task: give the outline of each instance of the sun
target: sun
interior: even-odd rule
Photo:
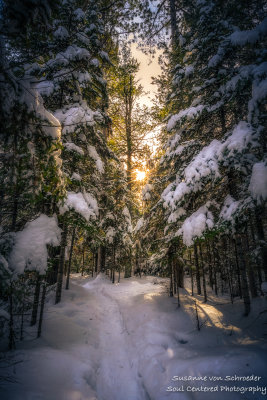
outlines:
[[[135,172],[136,176],[136,180],[139,181],[143,181],[145,179],[146,175],[146,171],[142,170],[140,170],[136,169]]]

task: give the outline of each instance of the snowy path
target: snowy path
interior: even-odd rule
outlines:
[[[101,355],[100,357],[101,361],[97,376],[97,392],[100,400],[109,399],[111,400],[122,399],[127,395],[127,400],[147,400],[136,368],[136,364],[133,359],[128,356],[132,354],[131,343],[128,337],[129,334],[117,301],[108,294],[106,290],[102,288],[99,294],[99,299],[103,309],[105,322],[101,327],[101,334],[100,343]]]
[[[177,309],[176,300],[166,295],[166,280],[152,277],[127,279],[118,284],[112,285],[106,277],[100,275],[95,279],[73,276],[70,291],[64,291],[62,302],[55,306],[51,296],[51,303],[47,305],[42,338],[38,340],[30,338],[22,343],[13,354],[14,359],[24,361],[9,370],[9,375],[16,379],[17,383],[0,385],[0,398],[4,400],[178,400],[214,400],[214,393],[206,392],[194,392],[190,388],[199,386],[201,382],[179,382],[171,380],[174,376],[187,377],[223,377],[236,374],[239,376],[254,375],[262,376],[260,382],[249,383],[250,386],[267,386],[266,368],[267,350],[262,329],[265,325],[260,317],[255,320],[255,316],[266,307],[264,299],[255,300],[253,313],[248,319],[241,318],[243,306],[238,302],[233,307],[226,298],[223,306],[215,306],[215,299],[204,305],[199,297],[199,313],[201,321],[204,325],[200,332],[196,331],[193,301],[184,289],[181,294],[182,308]],[[249,393],[224,392],[216,394],[216,400],[257,400],[265,397],[260,393]],[[218,385],[218,383],[209,381],[204,384],[209,387]],[[169,390],[169,388],[179,388],[179,392]]]

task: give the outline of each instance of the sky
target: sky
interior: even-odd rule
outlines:
[[[156,91],[156,86],[152,84],[152,76],[158,76],[161,72],[160,66],[158,63],[158,58],[159,52],[157,52],[155,57],[152,60],[152,57],[146,55],[141,51],[136,48],[136,45],[132,44],[132,51],[133,57],[137,59],[140,64],[140,68],[137,74],[137,78],[142,86],[143,86],[145,91],[150,93],[149,94],[142,96],[139,101],[140,104],[144,104],[148,106],[152,106],[152,99]]]
[[[136,76],[142,86],[147,94],[141,96],[138,102],[142,105],[153,106],[152,100],[155,95],[157,89],[156,85],[152,85],[152,77],[160,76],[161,70],[158,60],[160,53],[159,51],[156,51],[155,57],[148,56],[141,51],[137,49],[136,45],[132,44],[131,48],[133,57],[137,59],[140,64],[140,68]],[[157,153],[158,144],[156,140],[154,139],[156,134],[157,134],[158,128],[155,128],[152,132],[148,133],[146,137],[148,145],[152,151],[153,155]]]

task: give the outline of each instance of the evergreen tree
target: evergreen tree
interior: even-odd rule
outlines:
[[[172,133],[165,147],[165,153],[157,172],[165,171],[165,187],[160,198],[156,196],[157,202],[152,205],[151,220],[155,207],[162,208],[165,222],[164,232],[161,236],[163,242],[176,243],[181,236],[186,247],[195,246],[195,255],[196,273],[200,292],[200,274],[198,270],[198,250],[203,258],[199,237],[208,245],[213,236],[219,235],[223,245],[223,235],[228,235],[227,242],[232,249],[234,239],[239,261],[238,266],[245,306],[245,314],[249,313],[249,302],[248,285],[252,293],[255,293],[255,274],[249,262],[247,266],[242,256],[245,247],[245,231],[248,224],[248,215],[254,210],[258,200],[261,206],[266,198],[266,192],[258,188],[254,172],[260,168],[264,175],[265,147],[262,126],[264,119],[262,112],[262,105],[266,97],[265,82],[265,56],[262,52],[265,21],[261,12],[262,2],[257,2],[243,7],[241,13],[239,4],[203,1],[194,3],[194,7],[190,10],[180,3],[175,9],[179,17],[179,36],[173,34],[172,50],[169,55],[172,78],[172,90],[169,95],[171,114],[167,126],[167,131]],[[220,275],[221,282],[226,285],[228,273],[225,266]],[[188,252],[187,248],[180,247],[186,259]],[[203,286],[205,290],[205,271],[202,270]],[[261,282],[261,273],[258,273],[258,286]],[[214,280],[218,271],[218,264],[214,272]],[[206,247],[205,258],[210,253]]]

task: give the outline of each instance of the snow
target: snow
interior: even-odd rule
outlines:
[[[83,195],[87,203],[93,210],[96,216],[100,215],[99,214],[99,209],[97,201],[94,196],[90,193],[88,192],[84,192]]]
[[[78,125],[84,125],[95,126],[95,116],[99,116],[99,113],[93,111],[87,106],[86,102],[82,102],[82,104],[75,103],[70,107],[68,107],[55,111],[54,116],[61,122],[64,127],[62,131],[64,134],[73,132],[77,130]]]
[[[248,188],[252,196],[257,202],[257,203],[261,203],[262,201],[267,199],[267,167],[266,163],[263,161],[253,165],[252,173],[250,181],[249,188]]]
[[[44,80],[43,80],[34,85],[35,88],[41,96],[51,96],[53,93],[55,89],[54,83],[52,81]]]
[[[66,28],[62,26],[59,26],[53,34],[56,39],[58,39],[63,40],[68,38],[69,36],[69,34]]]
[[[195,182],[212,174],[216,177],[219,177],[220,175],[217,162],[217,154],[221,147],[221,142],[215,139],[209,145],[204,147],[193,160],[185,169],[184,174],[187,181]]]
[[[47,66],[51,68],[51,67],[64,66],[69,66],[70,62],[78,60],[90,60],[91,55],[89,51],[86,49],[73,44],[73,45],[68,46],[66,50],[59,53],[58,53],[54,59],[50,59],[47,63]]]
[[[172,138],[168,140],[167,147],[169,147],[170,150],[173,150],[179,142],[181,139],[181,135],[178,133],[176,133]]]
[[[201,113],[204,110],[205,106],[203,105],[199,105],[195,107],[190,107],[184,110],[181,110],[179,113],[172,116],[170,118],[167,125],[167,130],[170,131],[175,128],[175,127],[180,120],[184,117],[191,119],[195,117]]]
[[[83,217],[84,217],[87,222],[91,219],[95,220],[97,215],[98,215],[98,208],[96,213],[96,204],[93,202],[96,201],[91,195],[87,193],[83,194],[81,192],[77,193],[72,192],[68,192],[65,200],[63,206],[60,206],[60,214],[63,214],[73,209],[74,210]]]
[[[106,238],[109,244],[112,244],[116,233],[116,229],[115,231],[114,227],[111,227],[111,226],[107,228],[106,234]]]
[[[106,62],[110,62],[109,56],[108,53],[102,50],[101,49],[100,53],[99,53],[102,59],[108,61]]]
[[[176,236],[183,236],[183,243],[187,246],[191,246],[195,238],[201,237],[206,230],[210,229],[214,226],[214,222],[212,213],[208,209],[207,205],[204,205],[195,212],[185,220],[181,228],[176,232]]]
[[[153,186],[152,185],[147,183],[143,188],[142,191],[142,197],[143,201],[147,201],[151,199],[151,192],[153,188]]]
[[[175,208],[175,205],[183,199],[183,197],[191,192],[196,192],[201,189],[203,184],[202,179],[213,175],[215,179],[221,176],[220,175],[218,164],[218,155],[221,149],[221,142],[217,140],[213,140],[209,145],[204,147],[191,162],[187,166],[184,171],[184,177],[181,182],[179,178],[175,185],[172,183],[164,190],[161,196],[166,206],[171,206],[171,208]]]
[[[21,362],[0,370],[17,380],[13,383],[3,380],[1,392],[3,400],[26,400],[30,399],[51,400],[178,400],[241,400],[245,398],[248,400],[264,398],[263,394],[221,392],[213,393],[188,392],[187,388],[200,386],[213,387],[218,384],[240,387],[266,386],[266,346],[262,337],[265,316],[260,314],[266,307],[266,300],[259,298],[252,301],[253,315],[242,318],[242,301],[238,300],[232,305],[227,297],[219,300],[208,292],[209,300],[207,304],[203,304],[201,296],[191,297],[189,292],[190,282],[186,279],[186,289],[180,289],[181,308],[177,309],[176,298],[169,298],[166,292],[167,278],[149,277],[122,279],[120,284],[112,285],[105,275],[101,274],[94,279],[76,275],[72,277],[70,290],[63,292],[63,301],[57,305],[48,304],[44,317],[42,338],[35,340],[30,336],[28,340],[18,343],[18,349],[12,352],[12,356]],[[260,382],[211,382],[209,377],[235,376],[261,376]],[[194,299],[197,303],[202,327],[200,332],[196,331],[194,308]],[[179,393],[170,391],[170,387],[183,387],[185,391]],[[206,378],[207,382],[192,381],[189,377]]]
[[[251,121],[253,120],[253,114],[258,111],[258,107],[259,103],[263,101],[267,96],[267,79],[260,81],[259,79],[255,79],[253,82],[252,87],[252,97],[249,102],[248,105],[248,109],[249,113],[248,116],[248,120]]]
[[[192,141],[189,141],[185,143],[182,145],[178,145],[179,142],[181,138],[181,135],[177,133],[170,139],[169,138],[166,148],[165,156],[163,158],[162,156],[161,164],[164,160],[164,158],[170,159],[172,157],[179,155],[183,152],[186,147],[192,143]]]
[[[84,72],[80,72],[77,71],[73,72],[73,75],[78,81],[82,86],[85,83],[90,82],[92,81],[92,77],[91,76],[88,72],[89,71]]]
[[[217,54],[213,56],[212,56],[208,63],[208,67],[212,68],[217,66],[220,62],[222,60],[222,56],[221,54]]]
[[[175,203],[178,203],[185,195],[189,194],[192,190],[190,186],[185,182],[181,182],[176,186],[174,190],[165,190],[170,188],[166,187],[168,188],[165,189],[161,196],[164,201],[166,206],[170,206],[173,210],[175,207]],[[174,184],[169,185],[172,187],[173,185]]]
[[[40,272],[40,274],[44,274],[47,268],[47,259],[48,255],[47,250],[47,245],[57,246],[60,244],[61,232],[60,228],[58,226],[56,217],[49,217],[43,214],[42,213],[39,217],[32,221],[27,223],[22,231],[16,232],[15,237],[15,243],[8,260],[10,268],[18,274],[22,274],[26,268],[26,270],[35,270]]]
[[[128,208],[126,205],[123,209],[122,213],[129,221],[131,218],[130,213]]]
[[[79,8],[75,10],[73,14],[74,14],[75,18],[75,19],[80,20],[84,19],[86,15],[85,15],[84,11],[80,8]]]
[[[77,35],[77,37],[81,42],[87,46],[90,46],[90,40],[88,36],[83,32],[79,32],[75,35]]]
[[[192,65],[190,65],[186,67],[185,70],[185,77],[188,77],[193,74],[194,70],[194,66]]]
[[[69,151],[73,151],[79,153],[80,155],[84,155],[84,152],[82,148],[78,146],[71,142],[65,142],[67,143],[63,143],[64,147]]]
[[[252,30],[238,31],[233,32],[230,36],[230,40],[233,45],[243,46],[247,43],[253,44],[257,42],[263,36],[267,35],[267,16],[264,20],[253,29]]]
[[[221,151],[228,150],[228,156],[232,156],[237,152],[241,152],[249,147],[249,145],[252,145],[255,140],[255,132],[251,125],[249,124],[245,121],[240,121],[237,126],[233,129],[233,131],[230,135],[225,141],[222,146]]]
[[[36,115],[43,121],[42,126],[42,130],[47,136],[51,136],[54,139],[60,139],[61,135],[61,126],[59,121],[54,115],[44,108],[43,104],[39,103],[36,109]]]
[[[131,216],[129,210],[127,206],[125,206],[122,211],[122,214],[125,218],[126,222],[128,225],[128,233],[132,233],[133,229],[131,220]]]
[[[99,67],[99,63],[98,59],[94,58],[95,59],[90,60],[90,65],[94,66],[95,67]]]
[[[33,87],[30,86],[30,81],[28,76],[28,79],[22,80],[21,85],[22,89],[21,95],[19,101],[27,106],[29,113],[34,113],[38,119],[39,118],[42,129],[42,131],[45,135],[50,136],[54,139],[60,139],[61,135],[61,126],[59,120],[51,112],[47,110],[44,106],[43,100],[38,90],[38,83],[35,83]],[[42,84],[39,88],[42,92],[46,84],[47,86],[48,93],[51,89],[51,85],[48,81]]]
[[[186,211],[182,208],[178,208],[178,209],[170,214],[168,218],[168,223],[173,223],[177,222],[178,219],[182,216],[186,214]]]
[[[144,223],[144,218],[142,217],[140,218],[139,218],[134,229],[135,233],[137,232],[143,227]]]
[[[77,173],[73,173],[71,177],[71,180],[82,181],[82,180],[81,176]]]
[[[97,152],[94,146],[90,145],[88,145],[88,152],[90,157],[94,160],[95,160],[97,169],[100,174],[104,173],[104,164]]]
[[[232,196],[228,195],[227,195],[224,202],[222,209],[220,213],[220,218],[222,218],[224,220],[229,221],[233,219],[233,215],[237,210],[239,206],[240,202],[233,199]]]

